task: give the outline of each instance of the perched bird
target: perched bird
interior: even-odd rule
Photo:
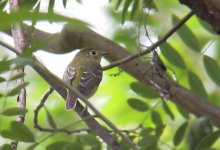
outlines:
[[[88,98],[90,98],[96,91],[102,79],[102,68],[100,64],[101,58],[108,53],[108,51],[96,50],[89,48],[83,48],[78,52],[74,58],[70,63],[66,69],[64,73],[63,80],[68,84],[73,87],[74,87],[83,95]],[[72,94],[71,95],[69,91],[67,91],[66,106],[66,110],[73,109],[75,108],[77,101],[77,96]]]

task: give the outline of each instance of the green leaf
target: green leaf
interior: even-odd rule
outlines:
[[[196,74],[190,71],[189,73],[188,71],[188,81],[190,86],[192,90],[193,91],[199,95],[206,98],[208,97],[205,89],[202,82]]]
[[[177,33],[185,44],[193,50],[197,52],[200,52],[201,51],[201,47],[196,37],[192,31],[190,30],[188,26],[184,25],[181,26],[183,27],[180,27],[177,31]],[[181,20],[177,17],[178,16],[172,15],[172,16],[172,21],[174,25],[178,22]]]
[[[0,147],[0,150],[14,150],[11,146],[10,144],[4,144],[4,145]]]
[[[205,67],[207,73],[212,80],[216,85],[220,86],[220,79],[219,81],[220,73],[220,68],[216,60],[208,56],[204,55],[203,58],[203,63]]]
[[[25,76],[25,73],[21,72],[19,73],[17,73],[10,77],[9,80],[10,81],[16,80]]]
[[[7,4],[8,1],[7,0],[4,0],[0,1],[0,10],[3,11],[3,10]]]
[[[5,82],[3,81],[7,81],[2,77],[0,75],[0,83]]]
[[[53,129],[57,128],[56,122],[55,121],[53,117],[50,112],[45,108],[47,107],[44,107],[46,111],[46,117],[47,121],[49,124]]]
[[[201,117],[197,119],[190,125],[189,135],[188,133],[189,139],[188,137],[189,141],[188,144],[190,149],[195,150],[195,149],[201,141],[203,139],[208,135],[212,133],[213,129],[213,127],[210,121],[210,120],[205,117]]]
[[[127,101],[128,105],[135,110],[142,112],[147,111],[149,109],[148,105],[144,102],[138,99],[134,98],[129,98]]]
[[[49,0],[49,5],[48,12],[49,14],[53,14],[54,13],[54,9],[53,11],[55,4],[55,0]]]
[[[66,8],[67,0],[62,0],[63,1],[63,5],[65,9]]]
[[[162,101],[162,106],[167,115],[169,116],[172,121],[173,119],[174,121],[175,117],[174,115],[165,101]]]
[[[214,132],[206,136],[206,137],[201,140],[201,141],[197,146],[195,150],[206,150],[210,148],[218,139],[220,135],[220,130],[218,130]]]
[[[63,150],[83,150],[83,146],[79,143],[69,143],[65,145],[64,145],[62,149]]]
[[[97,145],[100,144],[95,135],[91,134],[86,134],[88,135],[81,135],[80,137],[80,141],[85,144],[91,146]]]
[[[142,130],[140,134],[141,136],[145,136],[148,135],[154,131],[154,129],[152,128],[146,128],[142,129]]]
[[[151,114],[151,118],[154,124],[158,126],[162,125],[163,123],[161,116],[157,111],[152,111]]]
[[[179,112],[182,116],[183,117],[187,120],[190,118],[189,113],[182,108],[178,106],[176,106]]]
[[[65,141],[54,141],[54,143],[52,143],[46,146],[46,150],[62,150],[63,147],[67,144],[69,144]]]
[[[7,108],[7,109],[3,111],[3,115],[8,116],[24,115],[26,114],[28,110],[26,108],[22,108],[14,107],[12,108]]]
[[[155,150],[157,146],[158,138],[156,136],[152,135],[147,135],[142,138],[144,139],[141,139],[138,143],[139,146],[144,150]]]
[[[184,122],[177,130],[174,136],[173,140],[173,144],[176,146],[178,146],[180,144],[184,137],[184,135],[186,131],[188,124],[188,122]]]
[[[0,61],[0,67],[1,65],[0,69],[0,73],[2,73],[6,72],[10,70],[10,66],[12,62],[11,60],[2,60],[4,61]]]
[[[34,137],[33,133],[29,130],[29,128],[22,123],[16,121],[12,121],[10,125],[10,130],[5,130],[1,131],[1,133],[2,137],[11,139],[24,142],[34,142]]]
[[[40,143],[35,143],[27,147],[27,150],[34,150],[39,144]]]
[[[131,89],[137,94],[148,99],[148,98],[150,99],[157,98],[160,96],[154,91],[156,90],[154,90],[148,86],[146,86],[138,82],[132,82],[130,85]]]
[[[168,43],[163,43],[160,47],[162,55],[172,64],[181,69],[185,69],[186,67],[185,63],[181,55]]]
[[[26,87],[26,86],[30,83],[26,82],[22,84],[21,84],[14,88],[10,90],[7,94],[7,96],[12,96],[17,95],[20,91],[22,89]]]
[[[138,9],[139,3],[141,1],[137,0],[134,0],[133,6],[131,12],[130,16],[130,20],[132,20],[134,16]]]
[[[119,10],[118,9],[120,5],[123,0],[117,0],[116,7],[115,5],[115,10]]]
[[[202,27],[206,29],[208,31],[213,34],[215,34],[215,33],[212,28],[210,24],[208,22],[204,21],[197,17],[198,20]]]
[[[124,24],[126,18],[126,14],[128,10],[129,6],[132,1],[133,0],[126,0],[124,5],[123,8],[122,13],[122,17],[121,21],[122,19],[122,24]]]

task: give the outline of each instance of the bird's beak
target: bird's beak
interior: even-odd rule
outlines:
[[[101,51],[101,55],[104,56],[110,53],[109,52],[108,50],[103,50],[105,51]]]

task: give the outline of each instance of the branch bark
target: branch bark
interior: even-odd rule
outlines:
[[[16,25],[12,25],[11,30],[14,41],[15,48],[17,52],[22,53],[26,48],[28,44],[26,41],[26,37],[25,37],[23,29],[21,25],[19,24],[14,24]],[[22,108],[26,108],[26,90],[24,87],[20,92],[18,96],[17,97],[18,107]],[[20,0],[9,0],[10,10],[10,12],[14,12],[18,10],[19,10],[20,6]],[[25,119],[25,115],[19,115],[17,119],[18,122],[24,123]],[[13,140],[11,143],[13,149],[17,149],[18,141]],[[17,85],[20,85],[25,83],[25,81],[23,77],[19,79],[17,79]],[[24,68],[19,68],[18,70],[17,68],[17,73],[24,73]]]
[[[218,0],[185,0],[179,0],[180,2],[181,3],[187,5],[197,16],[206,21],[213,27],[214,31],[218,34],[220,34],[220,1]]]
[[[151,65],[147,62],[142,61],[136,58],[120,66],[122,69],[144,84],[149,85],[154,89],[157,88],[156,91],[160,90],[159,91],[168,96],[170,100],[179,105],[186,110],[198,116],[205,116],[211,120],[216,126],[220,127],[220,108],[212,104],[202,97],[199,96],[175,82],[166,77],[162,77],[154,74],[153,70]],[[43,48],[46,51],[53,53],[65,53],[70,52],[75,49],[86,47],[90,47],[98,49],[108,50],[111,53],[105,58],[111,62],[114,62],[125,58],[130,56],[131,54],[127,52],[124,48],[112,41],[90,30],[67,25],[63,29],[61,32],[53,35],[53,39]],[[33,35],[32,39],[38,40],[50,37],[52,35],[48,33],[39,30],[35,30],[36,35]]]

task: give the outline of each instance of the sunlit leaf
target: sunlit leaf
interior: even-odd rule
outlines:
[[[143,112],[148,110],[149,109],[148,105],[144,102],[138,99],[134,98],[129,98],[127,101],[128,105],[132,108],[138,111]]]
[[[8,1],[7,0],[4,0],[0,1],[0,10],[3,11],[3,10],[7,4]]]
[[[34,142],[34,136],[32,132],[31,132],[27,126],[22,123],[16,121],[12,121],[10,125],[10,129],[9,130],[5,130],[1,131],[1,133],[2,137],[11,139],[19,141],[28,142]]]
[[[133,0],[126,0],[123,7],[122,13],[122,17],[121,21],[122,19],[122,24],[124,24],[126,17],[127,12],[130,4],[132,1]]]
[[[220,136],[220,130],[218,130],[208,135],[204,138],[203,138],[196,148],[194,149],[197,150],[203,150],[208,149],[217,141]]]
[[[184,60],[180,54],[168,43],[163,43],[160,47],[162,55],[172,64],[181,69],[185,69],[186,67]]]
[[[85,144],[90,146],[94,146],[95,145],[100,144],[95,135],[91,134],[86,134],[88,135],[81,135],[80,137],[80,141]]]
[[[207,94],[202,82],[196,74],[190,71],[189,73],[188,71],[188,81],[191,88],[194,92],[203,97],[207,97]]]
[[[177,33],[185,44],[193,50],[197,52],[200,52],[201,51],[201,47],[199,42],[194,34],[190,29],[188,26],[184,25],[181,26],[183,27],[180,27],[177,31]],[[181,20],[177,17],[178,16],[172,15],[172,16],[172,21],[174,25],[178,22]]]
[[[10,81],[16,80],[25,76],[25,73],[21,72],[22,73],[17,73],[13,75],[9,78],[9,82]]]
[[[10,90],[7,94],[7,96],[13,96],[18,94],[19,93],[21,89],[25,88],[29,83],[28,82],[24,82],[26,83],[21,84]]]
[[[137,94],[148,99],[158,98],[159,97],[157,93],[154,91],[156,90],[154,90],[148,86],[148,87],[138,82],[132,82],[130,85],[131,89]]]
[[[216,60],[208,56],[204,55],[203,58],[203,63],[205,67],[207,73],[212,80],[216,85],[220,86],[220,79],[219,81],[220,73],[220,69],[219,65]]]
[[[184,137],[188,124],[188,122],[185,122],[181,125],[180,126],[177,130],[174,136],[173,140],[173,144],[176,146],[178,146],[180,144]]]
[[[62,150],[83,150],[83,146],[79,143],[75,143],[77,142],[73,143],[69,143],[63,146]]]
[[[171,110],[165,101],[162,101],[162,106],[167,115],[169,116],[172,121],[173,119],[174,121],[175,117]]]
[[[6,116],[12,116],[21,115],[25,115],[26,114],[28,110],[25,108],[14,107],[12,108],[7,108],[7,109],[3,111],[3,115]]]
[[[46,108],[45,106],[46,113],[46,117],[47,121],[52,128],[55,129],[57,126],[55,121],[53,117],[50,112],[46,109]]]
[[[62,149],[64,146],[65,145],[69,143],[65,141],[54,141],[54,142],[46,146],[46,150],[62,150]]]

